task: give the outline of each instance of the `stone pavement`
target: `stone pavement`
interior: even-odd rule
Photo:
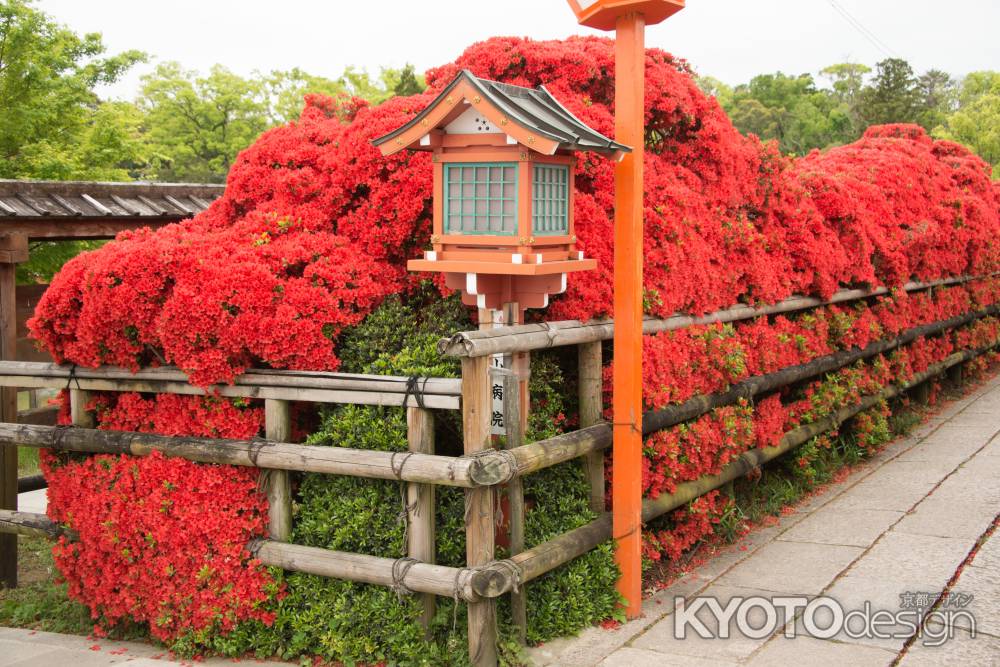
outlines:
[[[574,638],[556,640],[529,652],[534,665],[610,666],[793,665],[1000,665],[1000,533],[987,537],[1000,512],[1000,378],[995,378],[948,406],[908,436],[890,444],[841,483],[833,484],[772,526],[755,531],[690,574],[644,602],[642,617],[611,631],[593,627]],[[882,609],[880,638],[862,632],[864,621],[856,616],[839,634],[825,639],[834,617],[829,607],[817,601],[816,614],[804,614],[800,605],[789,619],[780,607],[772,620],[760,606],[726,607],[731,598],[805,596],[807,601],[821,595],[833,598],[845,612],[868,609],[871,619]],[[745,610],[751,632],[739,633],[735,619],[729,639],[717,638],[719,625],[706,602],[694,602],[693,597],[712,596],[738,620]],[[676,638],[675,621],[692,616],[703,622],[709,638],[701,638],[689,624],[685,639]],[[937,613],[927,615],[927,606],[942,597]],[[686,612],[675,605],[675,598],[685,599]],[[909,639],[919,622],[922,635]],[[803,618],[815,622],[809,634]]]
[[[256,667],[289,667],[289,663],[268,662],[251,659],[237,661],[232,659],[214,658],[195,663],[190,661],[184,662],[172,660],[166,650],[143,643],[115,641],[0,627],[0,667],[104,667],[109,665],[122,664],[131,667],[165,667],[185,665],[199,665],[219,667],[244,664]]]

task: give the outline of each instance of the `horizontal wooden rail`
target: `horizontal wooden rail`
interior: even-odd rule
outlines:
[[[994,305],[982,310],[971,312],[945,320],[918,326],[904,331],[894,338],[872,342],[864,348],[854,348],[819,357],[801,365],[785,368],[771,373],[750,377],[732,386],[726,391],[709,395],[698,395],[682,403],[645,413],[643,417],[643,431],[646,435],[695,418],[716,408],[733,404],[743,398],[748,399],[809,378],[841,368],[857,361],[881,354],[910,343],[921,337],[939,334],[949,329],[966,325],[977,319],[1000,313],[1000,305]]]
[[[693,481],[680,483],[673,494],[662,494],[655,499],[646,499],[643,504],[642,519],[647,522],[659,517],[729,482],[807,442],[817,435],[835,428],[857,414],[943,373],[949,369],[995,348],[994,344],[982,348],[955,353],[905,382],[888,386],[878,393],[865,397],[857,404],[843,408],[824,418],[787,432],[776,446],[746,451],[722,469],[719,474],[706,476]],[[510,591],[502,587],[507,582],[503,577],[513,563],[519,571],[518,582],[527,582],[589,551],[611,538],[612,526],[610,514],[604,513],[594,521],[513,556],[508,561],[490,564],[485,568],[495,570],[498,577],[491,579],[483,577],[473,581],[476,593],[484,597],[496,597]]]
[[[61,536],[65,535],[71,539],[75,539],[75,533],[51,521],[46,515],[8,510],[0,510],[0,533],[15,534],[52,539],[57,539]]]
[[[140,369],[134,373],[129,369],[114,367],[85,368],[37,362],[0,361],[0,386],[63,389],[70,387],[88,391],[125,391],[195,395],[215,394],[230,397],[370,405],[422,407],[433,409],[456,409],[460,408],[461,380],[456,378],[406,377],[319,372],[251,369],[235,379],[234,384],[200,387],[192,385],[183,371],[170,367]]]
[[[513,569],[500,567],[496,573],[489,569],[448,567],[425,563],[409,559],[394,559],[292,544],[272,540],[260,539],[251,542],[247,547],[250,554],[264,565],[278,567],[287,570],[352,581],[394,587],[404,591],[427,593],[448,597],[457,597],[464,601],[478,601],[482,599],[475,591],[476,587],[486,590],[509,588],[513,585]],[[62,536],[72,540],[78,539],[76,533],[52,521],[44,514],[0,510],[0,533],[16,534],[39,537],[55,540]]]
[[[100,430],[76,427],[57,427],[0,423],[0,447],[25,446],[77,452],[127,454],[143,457],[155,451],[197,462],[319,473],[436,484],[468,488],[493,485],[509,479],[513,475],[509,460],[499,453],[478,457],[465,456],[461,457],[402,452],[398,453],[327,446],[306,445],[259,440],[233,440],[162,436],[153,434]]]
[[[458,357],[473,357],[535,350],[561,346],[608,340],[613,338],[614,325],[612,321],[581,322],[576,320],[568,320],[462,332],[440,341],[437,347],[442,354]],[[676,315],[663,319],[645,319],[643,326],[644,333],[649,334],[707,324],[725,323],[797,311],[884,295],[890,292],[890,288],[881,287],[867,290],[858,289],[842,290],[826,300],[814,297],[795,296],[769,306],[756,307],[737,305],[702,316]],[[973,277],[964,276],[927,282],[910,282],[902,287],[909,292],[925,290],[934,287],[959,284],[991,276]]]
[[[481,599],[475,592],[471,582],[478,571],[470,568],[459,568],[430,564],[412,560],[386,558],[266,540],[251,543],[250,552],[265,565],[279,567],[288,570],[351,581],[394,587],[415,592],[428,593],[446,597],[458,597],[465,601],[477,601]],[[510,584],[510,574],[509,569],[492,579]],[[480,573],[481,577],[489,577],[491,573]]]
[[[717,394],[695,396],[685,402],[645,413],[643,420],[643,430],[646,435],[695,418],[716,408],[735,403],[742,398],[749,398],[840,368],[856,361],[877,355],[914,341],[919,337],[937,334],[951,328],[965,325],[979,318],[1000,313],[1000,304],[989,308],[906,330],[895,338],[874,342],[862,349],[855,348],[823,356],[801,365],[762,375],[750,377]],[[550,466],[606,449],[612,442],[612,429],[608,423],[600,423],[577,431],[557,435],[509,450],[515,460],[517,475],[525,475]]]
[[[19,478],[18,481],[18,494],[39,490],[47,488],[47,482],[43,474],[38,474]]]

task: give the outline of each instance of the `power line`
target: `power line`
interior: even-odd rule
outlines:
[[[874,46],[886,56],[898,56],[898,53],[890,47],[874,33],[866,27],[835,0],[828,0],[830,4],[840,15],[843,18]]]

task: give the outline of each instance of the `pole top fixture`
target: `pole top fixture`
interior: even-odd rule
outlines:
[[[610,31],[615,29],[617,19],[625,14],[634,12],[642,15],[647,26],[662,22],[685,7],[685,0],[568,0],[569,4],[581,25],[601,30]]]

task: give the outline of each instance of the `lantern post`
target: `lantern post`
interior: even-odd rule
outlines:
[[[617,543],[616,558],[621,573],[617,588],[626,602],[626,617],[635,619],[641,612],[642,474],[642,435],[643,199],[645,26],[661,22],[684,7],[684,0],[568,0],[580,24],[603,30],[615,30],[615,140],[633,148],[615,167],[614,280],[613,416],[612,491],[613,536]]]

